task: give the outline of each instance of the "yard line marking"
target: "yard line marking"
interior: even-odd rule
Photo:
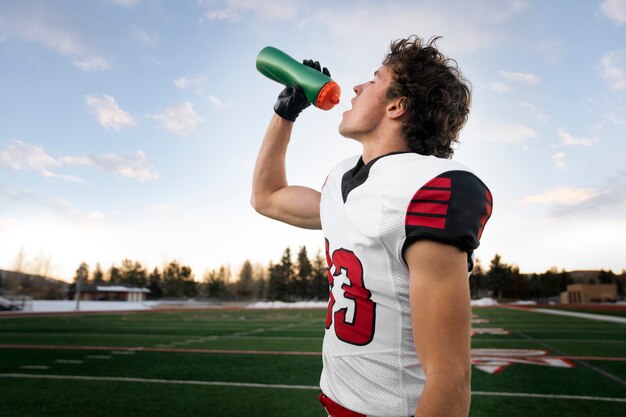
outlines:
[[[155,383],[185,385],[227,386],[234,387],[257,388],[271,388],[288,389],[311,390],[320,390],[319,386],[297,385],[271,384],[248,383],[213,381],[180,380],[158,379],[135,378],[129,377],[84,376],[68,375],[49,375],[0,373],[0,377],[13,378],[47,379],[58,380],[78,380],[87,381],[110,382],[125,382],[148,383]]]
[[[231,387],[254,388],[293,389],[296,390],[320,390],[319,386],[313,385],[296,385],[274,384],[249,383],[214,381],[181,380],[155,379],[121,377],[91,376],[35,374],[0,373],[0,377],[9,378],[40,379],[63,380],[93,381],[100,382],[116,382],[149,383],[184,385],[217,386]],[[528,393],[494,392],[476,391],[472,391],[472,395],[483,396],[497,396],[518,397],[535,398],[556,399],[579,400],[617,402],[626,402],[626,398],[598,397],[595,396],[563,395]]]
[[[626,317],[612,316],[599,314],[595,314],[576,312],[557,310],[538,308],[523,308],[507,306],[503,308],[505,308],[530,312],[542,313],[549,314],[566,316],[589,319],[603,321],[613,322],[617,323],[626,324]]]
[[[22,369],[37,370],[45,370],[50,369],[50,366],[42,365],[24,365],[19,367]]]
[[[94,346],[51,345],[36,345],[14,344],[0,344],[0,349],[4,348],[15,349],[31,349],[54,350],[104,350],[108,351],[115,350],[128,350],[138,352],[161,352],[184,353],[197,353],[220,354],[239,354],[262,355],[277,355],[300,356],[321,356],[321,352],[297,351],[273,351],[251,350],[236,350],[214,349],[178,348],[135,347],[125,348],[126,347]]]
[[[605,344],[626,344],[626,340],[595,340],[573,339],[544,339],[543,340],[551,342],[562,343],[582,343]],[[477,342],[503,342],[507,343],[513,341],[525,341],[528,339],[520,338],[496,338],[482,337],[480,338],[475,338],[474,341]]]
[[[626,381],[619,377],[610,373],[591,364],[583,360],[578,359],[577,362],[582,365],[597,372],[598,373],[622,385],[626,386]],[[553,351],[558,353],[563,356],[568,356],[565,352],[551,346],[540,339],[533,338],[520,331],[521,332],[516,332],[523,337],[535,342]]]
[[[516,397],[536,398],[553,399],[582,400],[598,401],[621,402],[626,403],[626,398],[619,398],[603,397],[589,396],[567,395],[546,394],[526,393],[495,392],[472,391],[471,394],[479,396],[493,396]]]
[[[87,355],[86,358],[89,359],[97,359],[106,360],[111,359],[111,356],[109,355]]]
[[[231,354],[270,355],[284,355],[307,356],[321,356],[321,352],[273,351],[243,350],[229,350],[201,349],[187,348],[183,349],[171,348],[129,347],[84,346],[58,345],[0,345],[0,349],[5,348],[9,348],[51,350],[94,350],[96,351],[117,349],[116,354],[126,354],[130,355],[136,352],[160,352],[183,353]],[[549,355],[545,357],[552,358],[574,360],[611,361],[615,361],[619,362],[626,361],[626,357],[583,356],[574,356],[573,355]],[[524,341],[529,339],[520,339]]]

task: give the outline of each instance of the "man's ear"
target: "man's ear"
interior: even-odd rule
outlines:
[[[390,118],[395,119],[402,117],[406,112],[406,97],[400,97],[394,99],[390,101],[387,107],[387,111]]]

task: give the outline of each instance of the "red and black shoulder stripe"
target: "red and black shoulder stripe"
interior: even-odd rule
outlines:
[[[424,239],[436,240],[455,245],[465,251],[469,252],[478,247],[482,233],[492,211],[493,200],[491,193],[485,184],[473,173],[459,170],[446,172],[432,179],[417,190],[413,196],[406,210],[405,223],[407,240],[405,246],[417,240]]]

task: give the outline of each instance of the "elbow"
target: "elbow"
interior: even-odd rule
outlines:
[[[269,209],[269,205],[268,198],[264,198],[257,193],[252,193],[250,199],[250,203],[252,207],[256,212],[265,216],[268,216]]]
[[[261,199],[254,193],[253,192],[250,198],[250,204],[255,211],[261,214],[262,214],[262,208]]]

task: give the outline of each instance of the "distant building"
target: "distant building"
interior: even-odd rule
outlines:
[[[567,291],[560,293],[561,303],[566,304],[579,304],[599,302],[613,302],[617,301],[617,284],[573,284],[567,286]]]
[[[122,285],[92,284],[86,284],[80,290],[80,300],[85,301],[117,301],[140,302],[145,301],[147,295],[150,291],[149,289]],[[73,286],[68,292],[68,299],[72,300],[76,300],[77,295],[76,288]]]

